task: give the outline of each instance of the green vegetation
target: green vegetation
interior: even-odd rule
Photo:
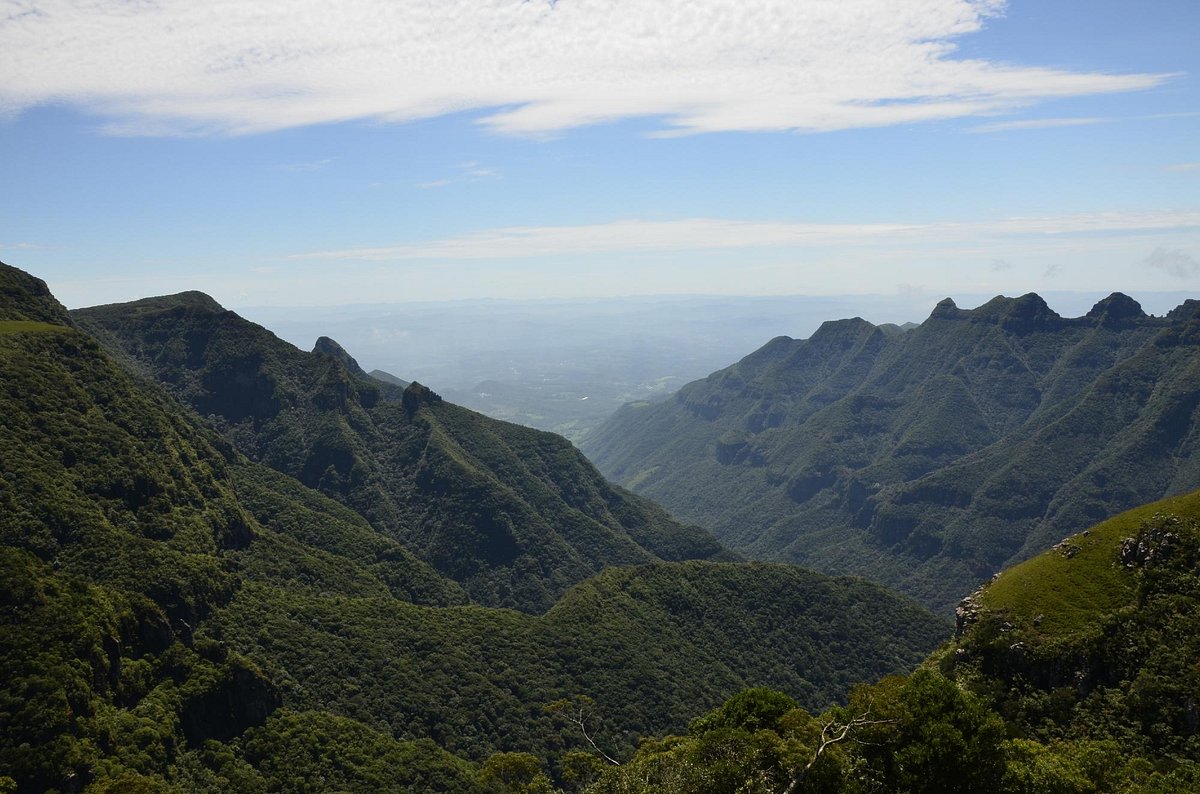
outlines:
[[[828,573],[864,575],[912,595],[936,610],[948,612],[959,598],[991,575],[1114,513],[1193,488],[1200,480],[1200,439],[1194,431],[1200,408],[1200,303],[1190,300],[1164,318],[1146,317],[1134,300],[1115,293],[1082,318],[1061,319],[1035,295],[996,299],[970,312],[943,301],[925,323],[904,333],[890,333],[859,319],[828,322],[808,340],[776,339],[733,366],[684,387],[671,402],[628,405],[584,441],[581,447],[607,476],[663,504],[683,520],[703,522],[729,547],[752,558],[793,561]]]
[[[364,479],[334,465],[329,495],[244,457],[228,439],[250,440],[282,456],[281,437],[254,434],[274,421],[253,387],[205,390],[253,409],[237,423],[213,413],[221,435],[149,380],[134,357],[114,358],[70,322],[49,296],[15,302],[24,314],[63,320],[11,320],[0,338],[0,664],[0,791],[537,791],[595,774],[583,737],[546,704],[589,694],[595,701],[594,735],[615,753],[632,753],[642,735],[682,729],[689,717],[747,686],[781,686],[814,710],[844,697],[853,681],[911,668],[949,629],[916,604],[857,579],[833,579],[782,565],[667,560],[720,549],[701,531],[679,526],[642,500],[609,488],[567,443],[443,404],[420,386],[399,392],[382,385],[370,410],[345,364],[328,355],[316,357],[301,424],[280,418],[275,430],[315,441],[295,458],[301,463],[343,441],[367,451]],[[472,536],[452,533],[470,510],[493,522],[507,509],[519,548],[562,549],[563,558],[599,568],[612,549],[626,549],[633,566],[611,567],[570,585],[543,615],[466,604],[469,590],[443,576],[413,550],[450,564],[455,542],[470,563]],[[357,510],[353,500],[403,476],[408,489],[392,502],[400,516],[422,509],[432,517],[406,533],[387,533]],[[190,294],[129,312],[215,313],[206,297]],[[178,389],[202,387],[215,367],[199,376],[179,371]],[[321,401],[342,394],[351,407],[320,408]],[[535,530],[552,533],[563,545],[540,545]],[[442,535],[421,547],[415,528]],[[542,574],[517,568],[530,581]]]
[[[70,321],[39,283],[0,266],[0,285],[21,285],[0,323],[0,702],[0,791],[216,791],[670,792],[1186,792],[1200,783],[1200,492],[1140,508],[1090,528],[1002,575],[960,605],[957,636],[927,657],[951,627],[915,603],[858,578],[833,578],[787,565],[687,559],[721,552],[702,532],[672,523],[658,508],[606,485],[565,442],[452,407],[416,383],[403,390],[365,383],[330,341],[319,356],[174,331],[164,316],[240,324],[197,292],[135,306],[128,316],[161,322],[163,360],[192,360],[187,344],[264,365],[276,353],[297,368],[291,387],[254,390],[288,368],[247,371],[217,356],[204,366],[167,368],[175,392],[225,407],[208,424],[144,376],[156,367],[146,348],[120,348],[120,363]],[[315,488],[239,453],[242,444],[261,457],[319,473]],[[756,435],[722,431],[729,458],[752,459]],[[862,399],[846,407],[862,417],[877,417],[883,402]],[[527,611],[468,603],[479,594],[524,605]],[[955,405],[962,395],[949,386],[938,391]],[[529,613],[558,589],[547,610]],[[369,510],[371,493],[390,500]]]
[[[198,293],[184,294],[74,312],[73,317],[133,368],[147,372],[214,424],[241,453],[345,505],[367,522],[376,533],[413,552],[441,575],[459,583],[473,602],[536,613],[545,611],[572,585],[609,566],[667,560],[732,558],[704,530],[676,523],[657,506],[609,485],[569,443],[559,437],[490,419],[445,402],[418,383],[403,389],[365,375],[349,355],[329,338],[318,339],[317,352],[302,352]],[[455,600],[442,594],[429,596],[435,604]]]
[[[766,689],[747,690],[693,722],[685,735],[646,740],[626,764],[601,768],[586,792],[612,792],[892,792],[1192,792],[1200,782],[1200,678],[1195,661],[1200,650],[1200,491],[1120,515],[1005,573],[961,605],[959,635],[908,678],[893,677],[853,689],[846,704],[813,716],[785,695]]]

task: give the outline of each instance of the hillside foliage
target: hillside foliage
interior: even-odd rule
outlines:
[[[401,447],[387,462],[437,486],[420,491],[430,514],[520,507],[548,528],[551,515],[574,523],[570,553],[589,561],[618,542],[634,550],[632,565],[612,566],[568,585],[541,615],[472,603],[476,578],[461,584],[437,571],[410,535],[386,532],[353,507],[355,489],[324,492],[241,454],[237,438],[255,439],[255,420],[203,419],[154,382],[148,365],[116,348],[120,359],[76,326],[35,279],[0,266],[0,284],[21,296],[0,326],[0,664],[0,791],[503,791],[559,785],[588,766],[587,744],[550,704],[588,696],[595,702],[595,736],[615,753],[632,753],[642,736],[682,729],[688,718],[748,686],[784,687],[814,710],[843,698],[854,680],[910,669],[949,629],[917,604],[860,580],[830,578],[784,565],[661,560],[719,546],[634,496],[612,490],[563,442],[476,416],[416,389],[382,394],[376,406],[320,411],[314,405],[331,381],[359,387],[332,353],[311,358],[331,380],[312,387],[307,424],[280,420],[280,431],[307,433],[349,427],[357,416]],[[172,302],[180,313],[216,311],[205,297],[192,293]],[[404,438],[417,439],[427,456],[405,457]],[[446,544],[455,542],[449,519],[441,524]]]
[[[625,764],[597,768],[587,792],[688,792],[694,794],[817,792],[997,792],[1052,794],[1064,792],[1193,792],[1200,783],[1200,682],[1196,662],[1200,641],[1200,492],[1123,514],[1063,541],[1058,547],[1004,573],[960,605],[958,635],[908,677],[890,677],[854,688],[846,703],[814,715],[777,690],[749,689],[692,722],[687,733],[646,740]]]

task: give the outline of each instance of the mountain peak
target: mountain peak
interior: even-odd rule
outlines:
[[[981,318],[995,318],[999,319],[1010,318],[1030,319],[1044,317],[1059,317],[1038,294],[1030,292],[1015,298],[1000,295],[995,297],[971,312]]]
[[[212,297],[202,291],[191,290],[164,297],[164,301],[172,301],[180,305],[195,307],[217,312],[225,311],[224,307]]]
[[[955,317],[969,320],[973,322],[993,323],[1012,333],[1023,334],[1036,330],[1044,330],[1058,327],[1064,322],[1062,317],[1052,310],[1044,300],[1035,293],[1028,293],[1015,298],[999,295],[973,310],[963,310],[954,308],[953,302],[948,299],[939,303],[931,316],[946,318]]]
[[[1102,325],[1110,325],[1143,318],[1147,316],[1137,301],[1120,292],[1115,292],[1096,303],[1086,316],[1097,320]]]
[[[937,303],[929,318],[948,319],[959,318],[963,314],[952,298],[947,297]]]
[[[213,314],[225,313],[226,309],[212,297],[200,291],[191,290],[168,295],[150,297],[128,302],[108,304],[90,307],[81,311],[91,312],[95,310],[103,311],[117,308],[121,313],[133,315],[149,312],[167,312],[178,309],[194,309]]]
[[[1193,299],[1188,299],[1167,314],[1167,319],[1178,321],[1186,321],[1200,316],[1200,301]]]
[[[413,414],[423,405],[431,405],[443,401],[440,396],[427,387],[413,380],[405,389],[402,398],[402,405],[409,414]]]
[[[44,281],[16,268],[0,262],[0,319],[34,321],[63,325],[71,325],[66,309],[55,299]]]
[[[366,375],[357,362],[339,343],[327,336],[322,336],[317,339],[312,352],[318,354],[323,354],[331,356],[340,361],[352,375]]]

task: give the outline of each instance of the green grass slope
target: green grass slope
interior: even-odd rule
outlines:
[[[1060,318],[1035,295],[996,299],[974,310],[961,310],[944,300],[922,325],[892,334],[859,319],[826,323],[808,340],[775,339],[743,361],[685,387],[668,403],[627,405],[581,446],[606,476],[666,505],[680,519],[703,521],[730,547],[751,557],[799,562],[825,572],[862,574],[909,593],[935,609],[947,610],[980,581],[1113,513],[1200,485],[1200,303],[1189,301],[1164,318],[1147,317],[1133,300],[1115,293],[1082,318]]]

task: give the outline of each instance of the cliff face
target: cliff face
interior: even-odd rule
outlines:
[[[1148,317],[1133,299],[1118,293],[1099,302],[1085,317],[1061,318],[1038,296],[998,297],[973,310],[959,309],[949,298],[939,303],[924,323],[905,332],[886,331],[859,319],[825,323],[809,340],[775,339],[740,362],[681,389],[672,402],[627,405],[581,445],[585,452],[610,478],[662,503],[683,519],[705,522],[731,548],[753,557],[794,561],[830,572],[863,574],[908,592],[944,611],[996,570],[1046,548],[1062,536],[1118,511],[1200,484],[1200,437],[1197,430],[1200,364],[1197,311],[1190,301],[1163,318]]]

